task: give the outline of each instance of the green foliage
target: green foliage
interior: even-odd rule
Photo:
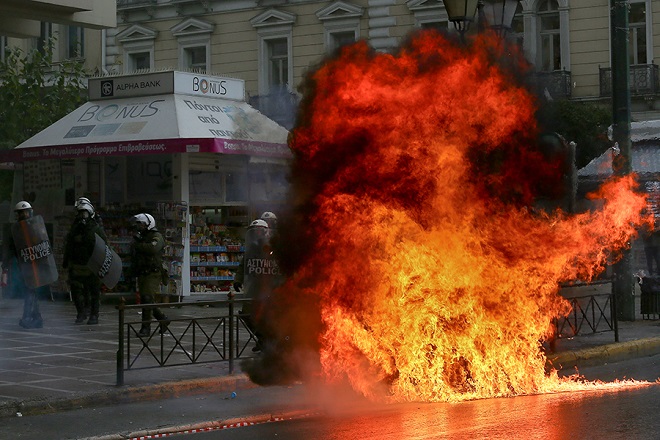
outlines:
[[[611,145],[607,138],[607,130],[612,122],[612,116],[609,107],[595,104],[565,100],[559,100],[546,103],[539,110],[539,119],[543,131],[551,131],[559,133],[568,141],[573,141],[577,144],[576,153],[576,164],[578,169],[584,167],[594,158],[599,156],[608,149]]]
[[[86,101],[85,86],[86,74],[82,62],[78,60],[66,60],[53,64],[53,55],[55,44],[55,38],[50,38],[43,53],[35,49],[27,54],[18,48],[9,48],[5,61],[0,63],[0,149],[9,149],[13,148],[66,115]],[[11,199],[13,172],[0,172],[0,200]]]

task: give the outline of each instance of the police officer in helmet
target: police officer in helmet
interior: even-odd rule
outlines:
[[[277,228],[277,220],[278,222],[277,216],[272,212],[268,211],[261,213],[260,219],[264,220],[268,225],[268,227],[272,230],[278,229]]]
[[[33,209],[31,205],[26,201],[18,202],[14,209],[17,221],[25,220],[33,216]]]
[[[26,284],[26,290],[24,296],[24,304],[23,315],[19,322],[20,326],[27,329],[43,328],[43,320],[39,308],[37,297],[37,290],[28,286],[28,281],[23,274]],[[14,211],[15,213],[17,224],[22,225],[17,228],[26,231],[31,235],[32,231],[30,227],[25,226],[29,220],[33,218],[33,209],[30,203],[26,201],[21,201],[15,205]],[[25,246],[17,242],[16,233],[14,232],[15,228],[12,228],[13,234],[13,239],[10,244],[11,251],[21,260],[17,246],[20,248]]]
[[[134,241],[131,256],[131,275],[137,278],[138,287],[142,304],[148,304],[153,303],[156,295],[160,293],[160,286],[162,278],[162,258],[165,242],[161,233],[157,230],[155,220],[150,214],[142,213],[134,216],[130,220],[134,235]],[[147,338],[151,333],[151,326],[152,314],[159,321],[161,334],[166,331],[170,321],[166,315],[159,308],[142,308],[142,325],[137,335]]]
[[[239,292],[244,288],[245,298],[250,300],[243,303],[240,315],[243,320],[256,339],[256,344],[252,351],[257,352],[262,350],[266,337],[264,330],[267,324],[265,320],[265,307],[274,286],[272,271],[276,264],[269,249],[269,243],[270,231],[267,222],[263,219],[256,219],[247,228],[245,244],[245,252],[234,277],[234,291]]]
[[[95,234],[106,241],[106,236],[103,229],[95,220],[95,210],[89,199],[82,197],[75,204],[77,214],[66,238],[63,262],[63,267],[69,270],[68,279],[71,293],[77,312],[75,323],[80,325],[89,317],[87,324],[92,325],[98,324],[98,319],[100,304],[100,278],[88,266],[87,264],[94,250],[96,241]]]

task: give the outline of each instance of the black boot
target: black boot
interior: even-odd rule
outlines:
[[[252,349],[251,351],[256,353],[257,352],[261,352],[262,350],[262,344],[261,340],[257,340],[255,345]]]
[[[42,328],[43,326],[43,321],[39,309],[35,290],[31,289],[25,293],[23,316],[19,323],[20,326],[27,329]]]
[[[143,337],[147,337],[151,335],[151,333],[150,324],[142,324],[142,325],[138,333],[138,336]]]
[[[84,286],[70,271],[69,275],[70,291],[70,296],[75,306],[76,311],[76,315],[75,324],[83,324],[89,315],[86,313],[84,297]]]
[[[94,325],[98,324],[98,319],[100,306],[99,299],[98,297],[92,297],[92,300],[90,310],[90,317],[87,323],[89,325]]]
[[[83,305],[77,302],[76,305],[77,314],[75,322],[75,324],[81,324],[86,320],[88,315],[87,314]]]
[[[161,333],[159,334],[164,334],[167,330],[171,322],[167,316],[163,315],[161,319],[159,319],[160,328],[159,332]]]

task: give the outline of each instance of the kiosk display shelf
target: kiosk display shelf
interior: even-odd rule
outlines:
[[[244,207],[191,207],[190,268],[191,293],[228,293],[232,284],[235,273],[240,264],[244,250],[243,243],[241,239],[244,235],[245,227],[236,219],[244,216]]]
[[[157,213],[156,220],[163,235],[165,240],[165,245],[163,257],[163,265],[168,274],[167,280],[167,284],[161,287],[162,299],[169,303],[169,299],[174,297],[178,301],[182,301],[183,291],[183,282],[182,277],[183,263],[185,248],[185,240],[187,240],[187,232],[188,206],[185,202],[159,202],[157,205]]]

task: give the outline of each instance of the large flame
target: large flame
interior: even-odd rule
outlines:
[[[537,145],[536,100],[520,80],[527,71],[523,58],[491,36],[479,38],[467,47],[434,32],[416,34],[397,54],[373,53],[362,43],[347,48],[309,75],[300,124],[293,132],[290,144],[296,156],[294,172],[296,214],[307,235],[290,237],[280,256],[290,276],[284,291],[317,298],[323,325],[319,336],[322,374],[327,381],[348,380],[356,390],[373,399],[449,401],[560,390],[563,384],[555,372],[547,373],[541,342],[550,335],[552,318],[568,313],[569,305],[557,293],[561,281],[593,278],[614,257],[612,250],[624,247],[643,220],[644,197],[634,192],[635,180],[627,176],[607,182],[593,198],[603,199],[598,210],[575,215],[533,209],[535,199],[560,185],[562,167],[542,153]]]

